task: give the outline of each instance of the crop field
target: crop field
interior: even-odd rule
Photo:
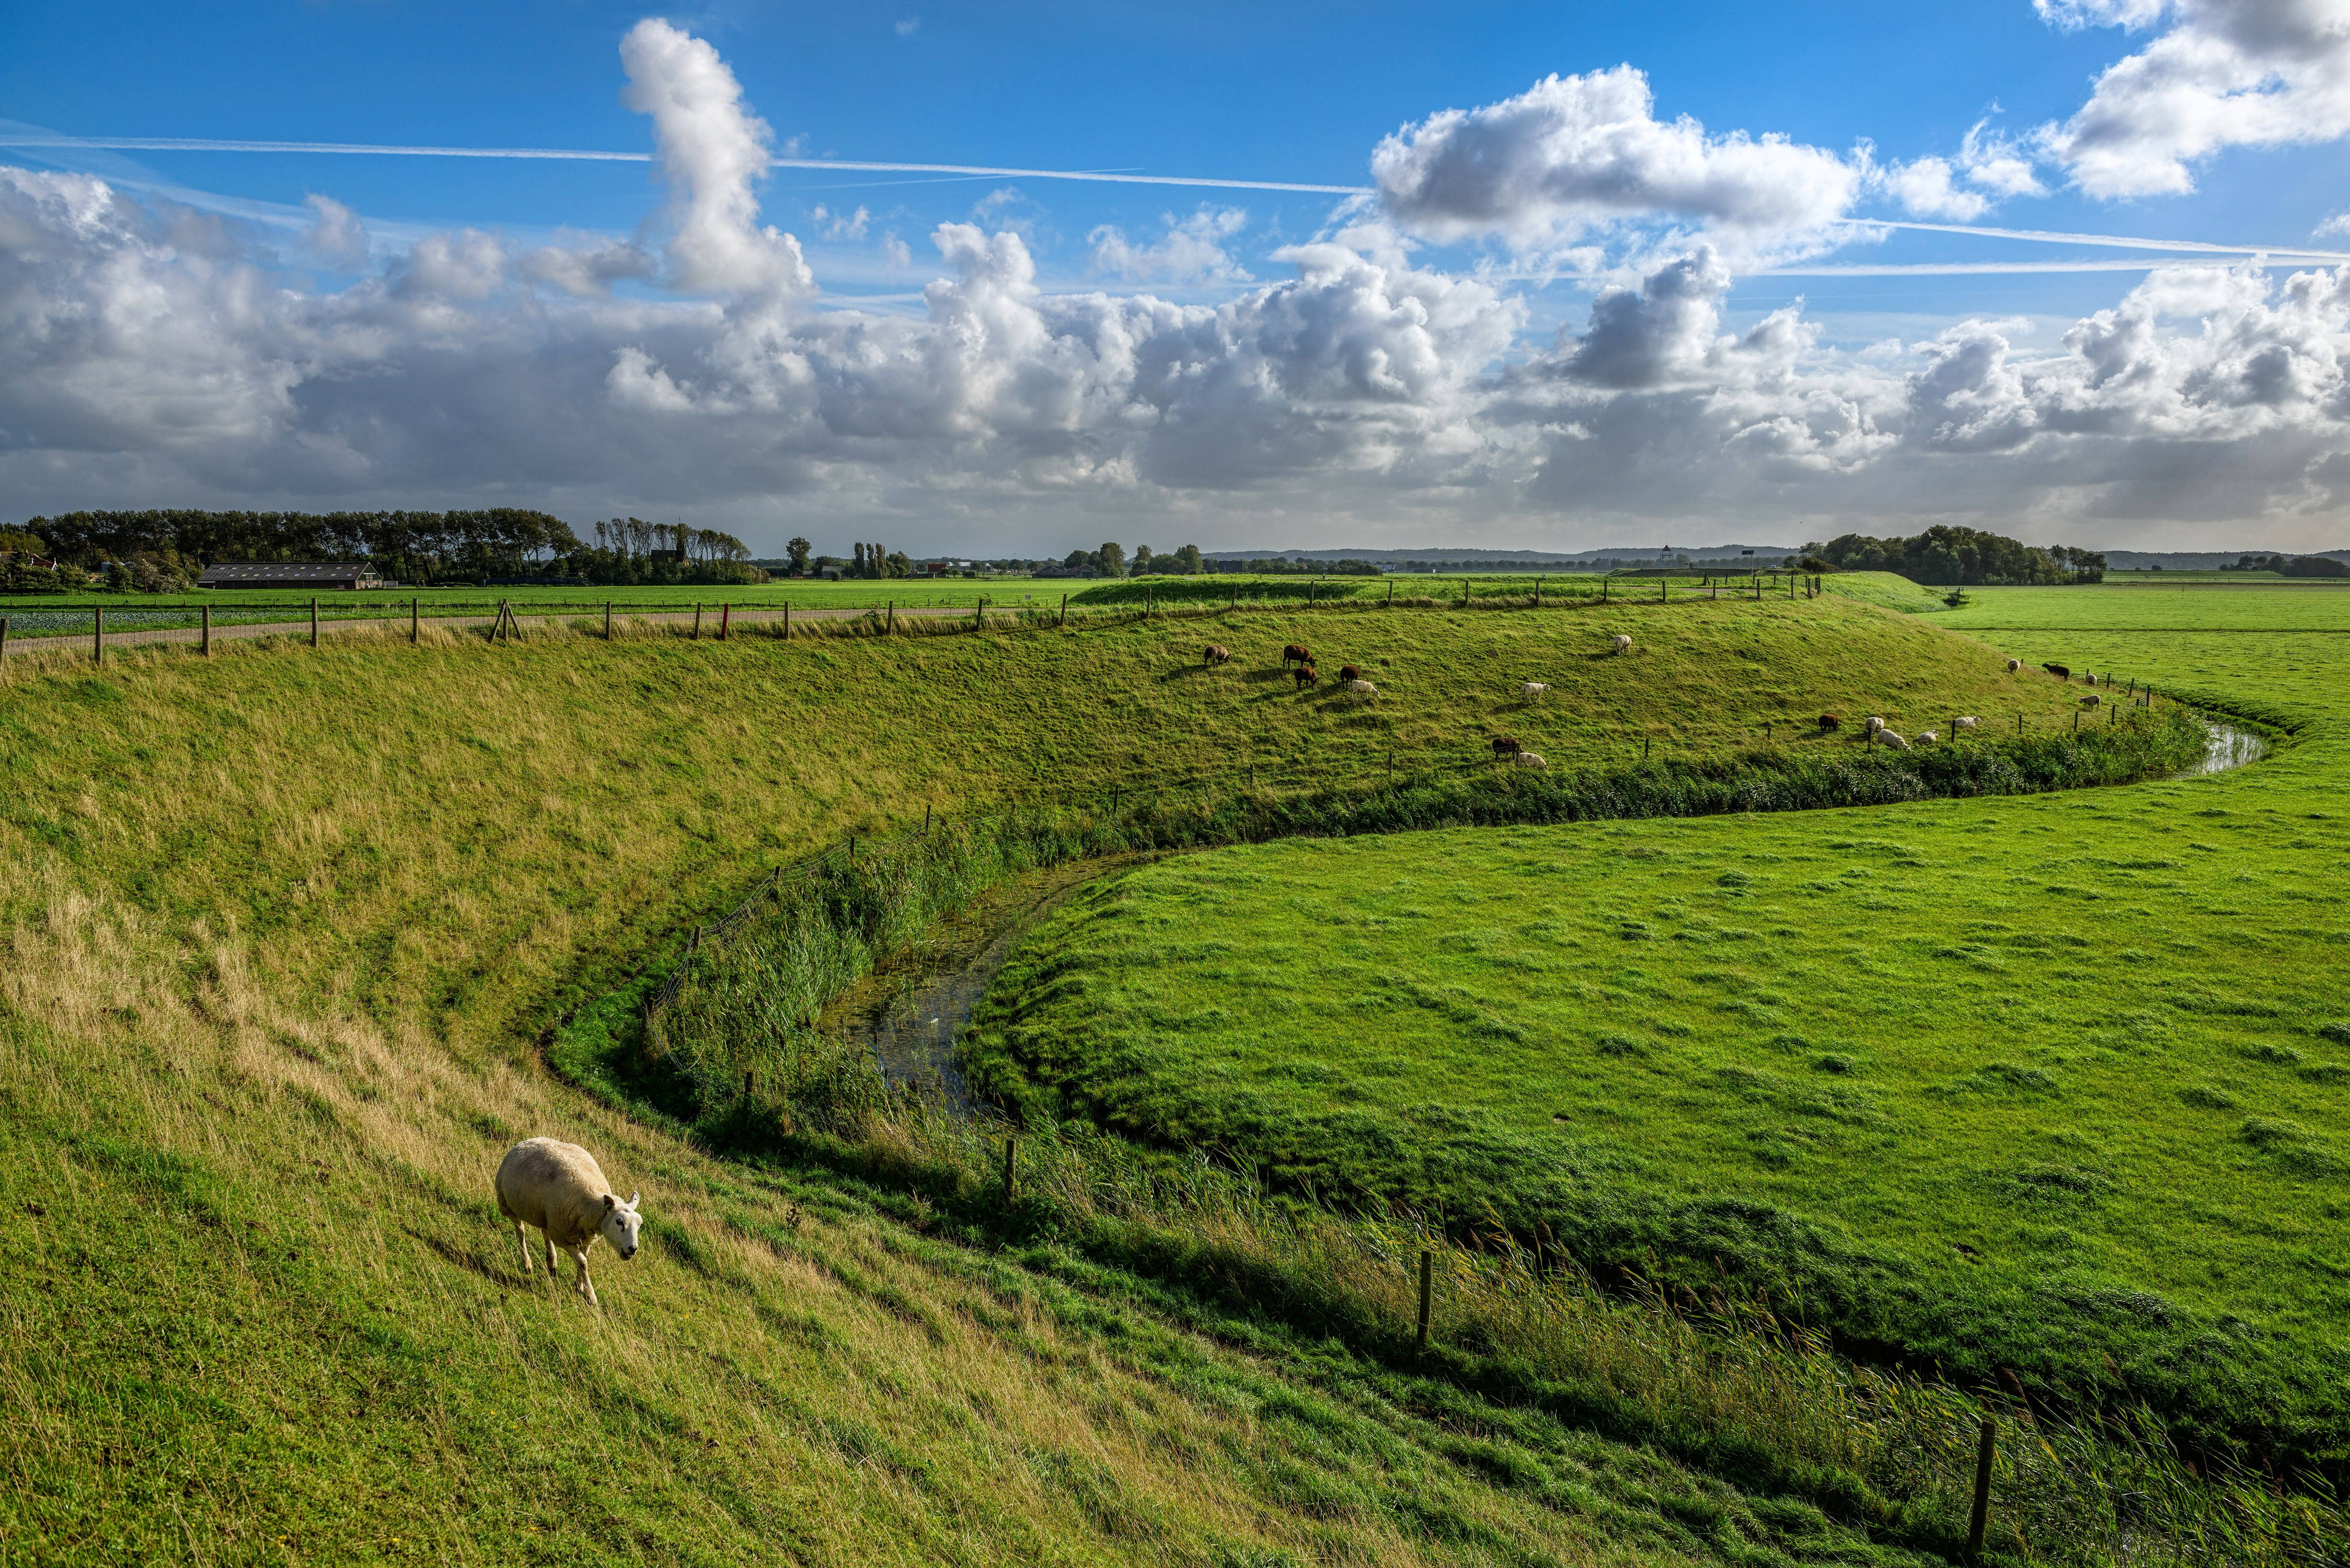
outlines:
[[[1970,606],[1930,618],[2021,657],[2123,671],[2292,731],[2272,758],[2238,772],[2082,794],[1687,821],[1458,831],[1253,846],[1191,856],[1137,871],[1070,905],[1001,975],[972,1053],[999,1081],[1149,1137],[1223,1148],[1324,1193],[1399,1196],[1461,1220],[1545,1225],[1586,1257],[1702,1282],[1723,1271],[1850,1337],[1981,1380],[2014,1373],[2046,1389],[2149,1400],[2189,1427],[2305,1455],[2345,1452],[2350,1278],[2340,1247],[2350,1193],[2350,1004],[2335,980],[2350,923],[2350,732],[2337,712],[2350,673],[2350,596],[2303,590],[2180,594],[2119,588],[1971,591]]]

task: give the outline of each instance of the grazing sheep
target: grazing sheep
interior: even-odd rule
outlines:
[[[1490,747],[1496,757],[1520,753],[1523,750],[1522,742],[1516,739],[1504,737],[1498,737],[1492,740]]]
[[[1919,732],[1918,739],[1920,742],[1930,743],[1939,742],[1939,736],[1937,732],[1929,729]]]
[[[1211,666],[1229,661],[1231,655],[1229,649],[1223,645],[1206,645],[1203,653],[1203,667]]]
[[[1979,727],[1980,720],[1977,716],[1961,716],[1953,720],[1953,731],[1973,729]]]
[[[2017,659],[2009,659],[2006,664],[2006,671],[2012,674],[2020,671],[2022,662]]]
[[[1910,742],[1903,736],[1888,729],[1881,729],[1876,732],[1876,737],[1877,741],[1898,749],[1910,749]]]
[[[2043,663],[2042,669],[2061,680],[2070,680],[2070,671],[2068,667],[2054,663]]]
[[[623,1202],[615,1196],[594,1158],[582,1147],[546,1137],[535,1137],[516,1144],[504,1155],[495,1175],[494,1187],[500,1211],[513,1222],[525,1273],[534,1272],[531,1249],[523,1232],[526,1223],[542,1231],[550,1277],[556,1276],[556,1247],[568,1251],[579,1269],[577,1288],[594,1305],[599,1305],[588,1272],[588,1253],[599,1235],[608,1239],[622,1261],[632,1258],[638,1249],[640,1223],[636,1192]]]
[[[1546,762],[1541,754],[1530,752],[1521,751],[1513,754],[1516,766],[1546,771]]]
[[[2089,686],[2095,687],[2098,683],[2098,678],[2092,672],[2085,671],[2083,677],[2085,683]]]
[[[1522,682],[1521,691],[1522,700],[1532,701],[1547,693],[1551,687],[1547,683],[1532,681]]]
[[[1613,638],[1611,646],[1613,652],[1619,655],[1629,651],[1633,646],[1633,640],[1627,634],[1617,634]]]
[[[1825,732],[1832,732],[1840,730],[1842,722],[1839,715],[1833,713],[1823,713],[1818,716],[1817,723],[1820,730]]]
[[[1347,682],[1346,690],[1351,694],[1361,697],[1377,698],[1378,690],[1375,684],[1366,680],[1357,678]]]
[[[2093,709],[2099,705],[2101,699],[2098,695],[2091,694],[2078,700],[2083,707]]]
[[[1313,664],[1307,662],[1292,672],[1296,689],[1302,689],[1318,682],[1318,672]]]
[[[1343,682],[1350,682],[1364,679],[1363,673],[1359,668],[1352,664],[1343,665],[1338,674],[1338,680]]]
[[[1284,668],[1293,663],[1308,664],[1313,663],[1313,656],[1306,646],[1296,644],[1285,645],[1283,654],[1283,663]]]
[[[1864,720],[1865,729],[1871,733],[1882,732],[1886,728],[1886,722],[1881,717],[1871,715]]]

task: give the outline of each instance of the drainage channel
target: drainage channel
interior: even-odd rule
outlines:
[[[1155,857],[1130,855],[1076,862],[1031,873],[946,921],[938,934],[868,977],[828,1010],[827,1025],[870,1048],[882,1076],[892,1087],[911,1087],[962,1113],[972,1109],[969,1093],[954,1060],[954,1044],[996,975],[1043,919],[1067,898],[1097,881]]]

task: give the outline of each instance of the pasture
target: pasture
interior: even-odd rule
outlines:
[[[1003,1080],[1144,1137],[1223,1148],[1325,1194],[1402,1198],[1460,1220],[1545,1225],[1587,1258],[1701,1282],[1721,1270],[1854,1339],[1981,1379],[2015,1373],[2051,1389],[2150,1399],[2191,1427],[2306,1455],[2343,1452],[2350,1283],[2338,1247],[2350,1195],[2350,1012],[2330,977],[2350,922],[2341,870],[2350,841],[2350,735],[2334,708],[2350,679],[2350,598],[2318,591],[2169,593],[2122,587],[1971,591],[1970,607],[1933,617],[2025,658],[2123,670],[2292,729],[2277,755],[2241,773],[2075,794],[1692,821],[1444,832],[1232,847],[1139,869],[1070,906],[1002,974],[972,1054]]]
[[[1547,611],[1272,613],[951,635],[780,639],[370,638],[123,653],[100,672],[60,656],[12,662],[0,685],[0,1137],[12,1181],[0,1222],[0,1372],[11,1392],[0,1538],[26,1561],[375,1561],[1252,1562],[1720,1561],[1762,1549],[1910,1562],[1799,1497],[1753,1496],[1682,1462],[1255,1321],[1073,1252],[1045,1231],[999,1251],[902,1187],[714,1158],[651,1114],[629,1115],[548,1075],[536,1044],[575,1003],[624,976],[685,919],[732,904],[760,873],[817,845],[1016,795],[1095,798],[1141,773],[1241,777],[1250,753],[1331,758],[1400,746],[1473,753],[1494,727],[1733,750],[1765,712],[2024,702],[2049,726],[2069,713],[2064,688],[2009,680],[1929,628],[1829,601]],[[517,1275],[486,1184],[505,1144],[541,1131],[576,1137],[646,1199],[646,1252],[597,1268],[603,1315]],[[1296,639],[1381,667],[1382,701],[1353,705],[1280,679],[1278,648]],[[1513,695],[1532,672],[1560,683],[1539,711]],[[1237,648],[1232,667],[1199,668],[1204,636]],[[1591,658],[1618,630],[1642,655]]]
[[[1045,1209],[997,1224],[865,1154],[836,1166],[721,1159],[660,1115],[562,1082],[538,1054],[560,1021],[775,865],[821,845],[1009,798],[1096,801],[1146,776],[1235,787],[1252,753],[1314,766],[1402,747],[1471,755],[1500,727],[1627,758],[1640,736],[1700,758],[1751,749],[1757,718],[1810,709],[2018,711],[2041,729],[2069,722],[2074,688],[2003,676],[1971,646],[1835,599],[1399,614],[1343,610],[923,635],[765,639],[373,637],[126,653],[104,670],[43,656],[0,677],[0,1141],[12,1179],[0,1222],[0,1373],[10,1391],[0,1542],[26,1561],[1070,1563],[1919,1562],[1948,1550],[1965,1457],[1906,1451],[1888,1491],[1835,1467],[1858,1424],[1780,1403],[1716,1455],[1719,1350],[1669,1322],[1683,1444],[1615,1406],[1527,1403],[1480,1394],[1473,1357],[1420,1366],[1123,1261]],[[646,1251],[597,1263],[603,1314],[515,1272],[487,1181],[504,1147],[533,1132],[575,1137],[645,1201]],[[1276,651],[1296,639],[1380,668],[1381,701],[1354,705],[1281,680]],[[1797,1467],[1767,1459],[1781,1420],[1839,1434]],[[1224,1257],[1197,1232],[1159,1241],[1176,1260]],[[1200,669],[1204,638],[1235,647],[1232,667]],[[1555,681],[1545,705],[1513,696],[1528,674]],[[1621,631],[1638,656],[1591,657]]]

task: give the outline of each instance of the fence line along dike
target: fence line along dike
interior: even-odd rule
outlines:
[[[306,637],[315,648],[325,632],[389,634],[405,628],[411,645],[421,643],[423,625],[452,631],[484,630],[488,641],[564,634],[606,639],[686,627],[690,640],[702,640],[706,611],[717,612],[716,640],[727,640],[736,623],[779,639],[795,639],[847,624],[867,634],[899,635],[920,623],[924,633],[1131,623],[1139,619],[1205,619],[1253,612],[1360,613],[1385,610],[1551,610],[1822,597],[1825,578],[1758,573],[1750,579],[1659,577],[1651,598],[1641,578],[1611,592],[1609,578],[1562,593],[1537,577],[1525,591],[1474,594],[1464,578],[1461,597],[1412,596],[1372,597],[1339,593],[1265,592],[1266,583],[1233,587],[1219,602],[1187,587],[1213,579],[1182,579],[1161,605],[1161,584],[1143,585],[1139,607],[1106,602],[992,607],[985,594],[972,606],[885,602],[879,606],[794,605],[788,599],[745,604],[732,600],[582,601],[434,600],[428,617],[421,596],[372,603],[268,602],[140,604],[136,601],[10,605],[0,658],[57,652],[88,634],[92,661],[102,664],[108,649],[191,644],[208,656],[214,639]]]

